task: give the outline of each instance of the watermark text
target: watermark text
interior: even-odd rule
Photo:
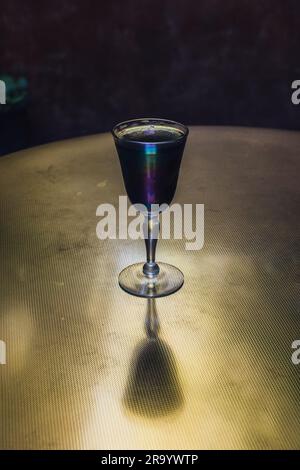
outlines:
[[[0,80],[0,104],[6,104],[6,86],[4,81],[2,80]]]
[[[150,214],[158,216],[160,213],[160,233],[159,235],[161,239],[186,239],[185,250],[201,250],[204,244],[204,204],[180,204],[176,203],[169,206],[165,204],[160,205],[152,204]],[[146,206],[139,204],[127,206],[127,196],[119,196],[119,205],[117,209],[114,205],[107,203],[97,206],[96,215],[102,219],[97,223],[96,232],[97,236],[100,240],[111,239],[130,239],[135,240],[147,238],[148,233],[145,229],[145,219],[148,213]]]
[[[6,363],[6,343],[4,341],[0,340],[0,365],[5,365]]]
[[[292,349],[295,350],[292,355],[291,358],[293,364],[295,365],[299,365],[300,363],[300,340],[294,340],[292,344]]]
[[[294,105],[299,105],[300,103],[300,80],[294,80],[292,83],[291,88],[296,91],[294,91],[291,96],[291,100]]]

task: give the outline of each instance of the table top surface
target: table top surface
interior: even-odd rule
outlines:
[[[172,263],[185,273],[185,285],[174,295],[155,300],[160,329],[157,340],[147,340],[144,323],[147,316],[148,300],[127,295],[118,287],[118,272],[127,265],[145,258],[144,241],[120,240],[99,240],[96,235],[96,207],[103,202],[118,204],[119,195],[125,194],[119,163],[111,136],[106,134],[54,143],[0,158],[0,339],[6,343],[6,365],[0,365],[1,383],[1,421],[0,448],[196,449],[205,448],[300,448],[299,411],[300,367],[292,363],[292,341],[300,339],[299,304],[299,175],[300,133],[260,129],[191,127],[174,202],[205,204],[205,242],[202,251],[186,251],[184,240],[158,240],[157,259]]]

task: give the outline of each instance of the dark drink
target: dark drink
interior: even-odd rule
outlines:
[[[165,120],[148,119],[132,121],[116,126],[113,131],[127,193],[132,204],[140,203],[145,205],[149,211],[152,204],[170,204],[175,193],[181,160],[187,136],[187,131],[185,127],[180,124]]]
[[[121,123],[115,126],[112,132],[119,157],[124,181],[127,193],[132,204],[143,204],[144,208],[137,208],[144,212],[143,232],[146,246],[146,262],[133,264],[123,269],[119,276],[119,284],[127,292],[133,295],[150,298],[165,296],[177,291],[183,285],[184,277],[181,271],[172,265],[165,263],[156,263],[155,256],[156,247],[159,230],[159,216],[158,207],[152,208],[153,205],[160,206],[171,203],[176,189],[180,165],[189,129],[183,125],[169,120],[149,118],[133,120]]]

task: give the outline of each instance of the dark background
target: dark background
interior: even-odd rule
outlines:
[[[291,81],[300,78],[300,0],[135,0],[121,1],[71,0],[44,2],[33,0],[0,0],[0,73],[27,77],[29,85],[29,100],[24,109],[0,114],[0,153],[6,153],[15,149],[59,139],[106,131],[119,121],[136,117],[154,116],[170,118],[187,124],[256,126],[295,129],[300,129],[300,108],[291,103]]]

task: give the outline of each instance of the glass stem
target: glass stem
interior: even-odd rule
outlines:
[[[159,214],[149,212],[145,217],[144,226],[143,226],[145,242],[146,246],[147,260],[143,267],[143,272],[146,277],[152,278],[158,275],[159,271],[159,267],[155,260],[155,256],[157,241],[159,233]]]
[[[145,328],[147,336],[150,339],[158,339],[158,336],[160,328],[158,316],[156,308],[155,298],[148,298],[147,301],[147,309],[145,321]]]

